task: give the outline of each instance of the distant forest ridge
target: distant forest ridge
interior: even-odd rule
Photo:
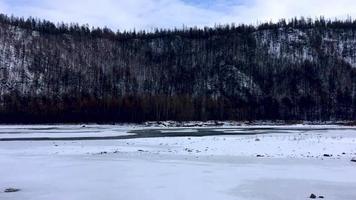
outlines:
[[[356,120],[356,21],[351,20],[307,19],[303,18],[287,20],[282,19],[277,23],[264,23],[257,26],[247,25],[219,25],[214,27],[171,29],[158,29],[152,32],[134,31],[114,32],[108,28],[90,28],[86,25],[60,23],[56,25],[48,21],[31,18],[26,19],[6,16],[0,13],[0,123],[28,123],[83,122],[133,122],[171,120],[183,121],[196,120],[313,120],[323,121],[336,120]]]
[[[288,28],[287,27],[304,29],[313,28],[331,28],[335,29],[346,28],[356,28],[356,20],[354,20],[350,17],[347,19],[342,20],[334,19],[329,19],[322,16],[316,19],[300,17],[302,18],[282,19],[277,23],[271,22],[265,22],[257,25],[243,24],[245,23],[238,24],[234,23],[228,24],[219,24],[212,27],[207,26],[202,28],[196,27],[188,27],[184,26],[180,28],[175,27],[171,29],[155,28],[154,31],[140,30],[120,30],[114,31],[107,27],[103,27],[103,28],[91,26],[88,24],[81,25],[77,23],[63,23],[65,22],[55,23],[47,20],[31,17],[27,18],[11,16],[4,14],[0,14],[0,23],[8,24],[14,26],[25,29],[39,31],[43,33],[56,34],[69,34],[83,36],[87,36],[100,37],[114,39],[143,38],[160,37],[169,34],[182,34],[186,35],[195,33],[200,37],[209,36],[209,35],[228,31],[241,32],[250,32],[268,29]]]

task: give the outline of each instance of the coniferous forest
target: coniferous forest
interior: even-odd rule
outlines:
[[[87,25],[81,26],[77,24],[57,24],[32,18],[26,19],[0,15],[0,122],[5,123],[98,122],[137,122],[159,120],[350,120],[356,120],[356,21],[349,20],[305,19],[281,20],[277,23],[265,23],[257,26],[245,25],[229,25],[201,28],[186,28],[169,30],[114,32],[107,28],[91,28]]]

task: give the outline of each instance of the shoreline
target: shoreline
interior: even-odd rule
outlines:
[[[96,125],[107,126],[131,126],[154,127],[217,127],[232,126],[236,127],[249,126],[278,126],[315,125],[324,125],[331,126],[329,125],[346,126],[356,126],[356,121],[344,121],[340,120],[332,121],[301,121],[297,120],[287,121],[280,120],[272,121],[267,120],[265,121],[261,120],[251,121],[234,121],[230,120],[224,121],[217,120],[201,121],[172,121],[149,121],[140,123],[118,122],[111,122],[103,123],[97,122],[69,123],[34,123],[1,123],[0,121],[0,126],[37,126],[43,125],[54,126],[58,125],[77,126],[92,126]]]

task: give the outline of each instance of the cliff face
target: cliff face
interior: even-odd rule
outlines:
[[[53,33],[39,28],[30,28],[3,21],[0,26],[0,120],[4,122],[44,122],[107,121],[180,120],[232,119],[239,120],[267,119],[312,120],[356,119],[356,27],[338,27],[316,26],[299,27],[287,26],[256,28],[234,28],[161,32],[145,35],[129,34],[123,37],[102,34],[98,35],[85,31]]]

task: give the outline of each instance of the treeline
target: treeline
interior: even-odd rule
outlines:
[[[0,122],[6,123],[101,122],[135,122],[161,120],[349,120],[356,120],[356,22],[350,19],[342,21],[320,18],[316,20],[304,19],[281,20],[277,23],[265,23],[257,26],[245,25],[227,25],[214,27],[173,29],[169,30],[114,32],[107,28],[91,28],[87,25],[69,24],[60,23],[56,25],[48,21],[31,18],[25,19],[0,15]]]
[[[31,17],[26,19],[12,16],[8,16],[4,14],[0,14],[0,23],[18,27],[24,29],[38,31],[42,33],[53,34],[69,34],[73,36],[84,36],[97,37],[120,40],[121,39],[146,38],[154,38],[172,35],[178,35],[196,37],[207,37],[218,34],[224,34],[231,32],[250,33],[255,31],[276,29],[283,28],[295,28],[299,29],[320,28],[324,28],[339,29],[343,28],[348,29],[356,29],[356,20],[352,20],[351,17],[345,20],[339,20],[335,19],[333,20],[322,17],[314,19],[301,17],[302,18],[294,18],[289,20],[283,19],[276,23],[272,22],[261,23],[255,26],[251,25],[241,24],[236,25],[235,23],[223,25],[216,25],[213,27],[206,27],[202,28],[194,27],[189,27],[166,29],[159,29],[157,28],[153,31],[139,30],[123,31],[117,30],[116,32],[106,27],[102,28],[98,27],[91,27],[87,24],[83,25],[79,25],[78,23],[58,23],[56,24],[50,21]]]

